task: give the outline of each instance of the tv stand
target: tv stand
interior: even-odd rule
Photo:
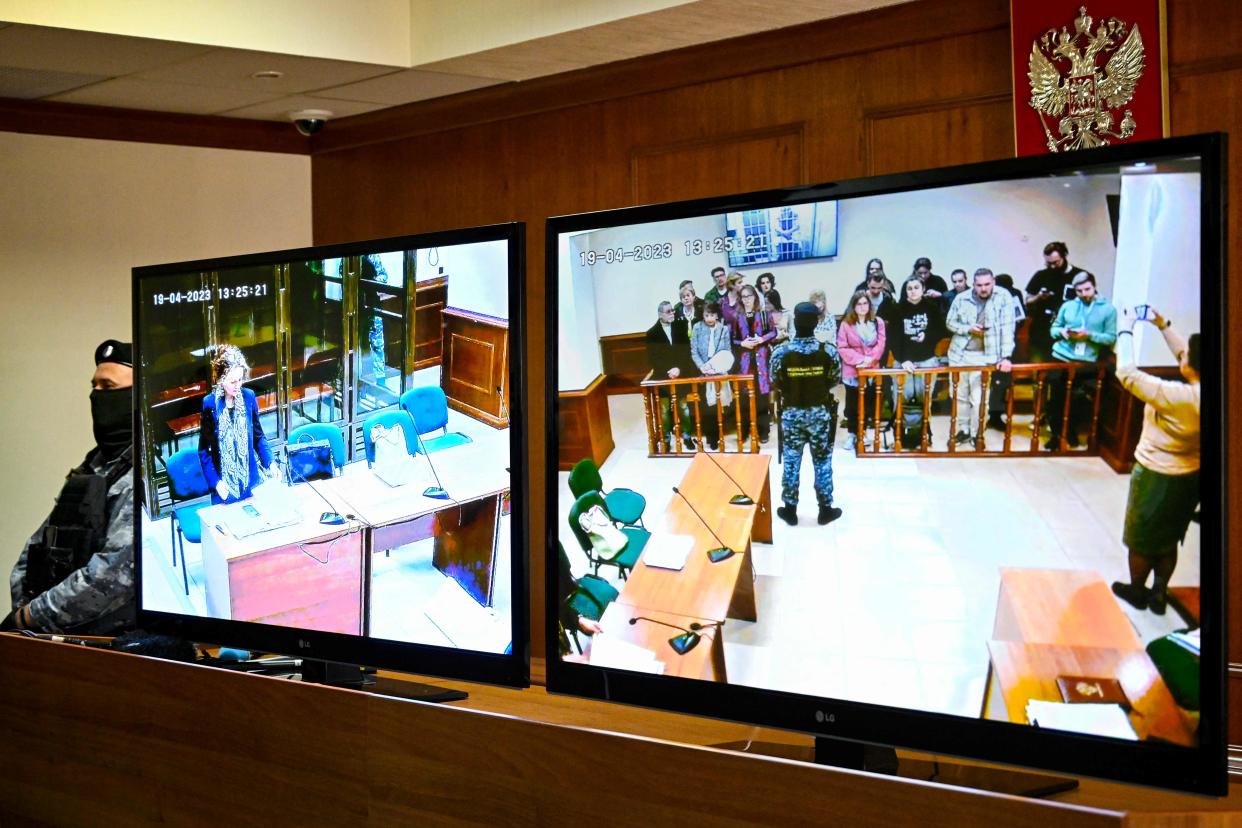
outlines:
[[[716,748],[789,759],[937,783],[971,789],[1031,798],[1041,798],[1078,789],[1078,779],[1051,774],[1000,767],[944,761],[936,757],[917,755],[903,755],[899,758],[894,750],[886,747],[816,736],[813,747],[772,742],[730,742],[712,745]]]
[[[375,669],[336,662],[305,659],[301,662],[301,681],[356,690],[400,698],[438,703],[465,700],[469,694],[460,690],[415,682],[376,676]]]

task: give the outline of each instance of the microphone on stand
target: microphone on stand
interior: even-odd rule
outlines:
[[[745,490],[719,462],[713,457],[711,452],[703,452],[711,461],[733,484],[738,489],[740,493],[731,497],[729,501],[730,505],[740,505],[744,506],[753,505],[755,502],[750,496],[746,494]]]
[[[667,644],[679,655],[684,655],[694,648],[701,641],[701,636],[698,632],[652,618],[643,616],[634,616],[629,619],[628,623],[632,626],[641,620],[646,621],[681,631],[681,633],[669,639]]]
[[[510,419],[509,414],[509,409],[506,403],[502,386],[498,385],[495,389],[498,395],[499,408],[501,416],[506,422]]]
[[[733,556],[735,552],[724,543],[706,521],[680,490],[674,485],[671,489],[684,501],[694,514],[719,544],[719,547],[707,550],[707,556],[712,563],[722,562]]]
[[[436,486],[430,486],[422,492],[424,497],[435,499],[448,500],[452,499],[451,497],[443,487],[426,446],[418,430],[417,423],[415,423],[414,428],[417,440],[422,452],[427,459],[434,478],[436,482]]]

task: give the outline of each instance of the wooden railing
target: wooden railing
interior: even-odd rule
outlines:
[[[656,380],[649,371],[639,385],[643,396],[649,453],[651,457],[689,456],[700,450],[706,451],[704,425],[707,387],[713,386],[717,402],[715,406],[716,432],[720,452],[758,453],[759,448],[754,375],[720,375]],[[665,450],[662,414],[665,399],[671,410],[672,422],[672,446]],[[733,402],[732,418],[726,418],[725,407],[720,404],[721,395],[725,387],[729,389]],[[693,430],[681,418],[681,404],[691,405]],[[742,402],[738,389],[744,389],[744,401],[749,407],[748,427],[744,434]],[[683,436],[694,437],[696,449],[686,449],[683,444]],[[736,449],[728,449],[728,437],[736,438]],[[726,432],[726,419],[731,419],[732,433]],[[749,449],[745,446],[749,437]]]
[[[1101,393],[1108,363],[1052,362],[1013,364],[1004,407],[1006,427],[1000,449],[989,449],[986,444],[988,411],[992,377],[999,371],[993,366],[940,366],[907,371],[900,368],[859,370],[860,381],[857,390],[859,415],[855,424],[856,452],[859,456],[954,456],[958,455],[1023,456],[1038,454],[1045,456],[1097,454]],[[1085,452],[1068,449],[1075,378],[1085,374],[1096,378],[1092,402],[1092,411]],[[960,431],[969,431],[964,422],[959,425],[957,389],[963,375],[971,372],[981,373],[982,392],[977,412],[977,439],[974,445],[957,445],[955,435]],[[900,437],[903,426],[904,386],[916,376],[924,377],[922,430],[919,448],[903,449]],[[950,410],[947,451],[932,452],[930,429],[932,416],[933,384],[942,374],[947,378]],[[1054,382],[1064,382],[1060,435],[1053,435],[1055,448],[1042,448],[1040,440],[1045,391]],[[1015,434],[1015,389],[1021,379],[1032,388],[1032,418],[1029,428],[1021,427],[1028,435]],[[894,385],[897,389],[892,418],[894,439],[891,451],[883,446],[882,433],[885,424],[882,415],[885,396],[891,396]],[[876,425],[868,447],[866,436],[865,388],[870,380],[887,393],[875,392],[871,419]],[[1030,438],[1026,447],[1014,447],[1015,436]],[[889,387],[883,388],[883,378],[890,379]]]

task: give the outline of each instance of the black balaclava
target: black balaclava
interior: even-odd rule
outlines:
[[[132,387],[105,390],[97,389],[91,391],[90,398],[93,431],[96,443],[106,458],[112,459],[122,454],[133,442],[132,415]],[[114,340],[107,340],[99,345],[95,352],[95,365],[111,362],[132,367],[132,345]]]

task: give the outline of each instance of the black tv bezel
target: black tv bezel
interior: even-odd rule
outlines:
[[[483,226],[133,268],[132,299],[135,387],[141,387],[140,288],[143,280],[195,271],[268,265],[503,240],[508,245],[509,333],[509,414],[511,489],[510,531],[512,608],[512,644],[510,654],[499,654],[290,627],[185,615],[142,608],[141,521],[135,521],[135,586],[138,598],[138,624],[143,628],[197,641],[272,653],[522,688],[530,685],[529,572],[525,554],[529,517],[529,459],[526,435],[527,407],[525,380],[525,223],[516,222]],[[135,457],[135,492],[143,492],[141,465]],[[140,401],[135,393],[134,434],[140,436]]]
[[[1226,628],[1228,624],[1226,550],[1227,537],[1224,463],[1226,350],[1224,342],[1226,302],[1226,134],[1212,133],[1045,156],[1027,157],[814,185],[554,217],[547,220],[545,250],[556,252],[560,234],[821,200],[838,200],[958,185],[1066,174],[1077,169],[1196,155],[1201,159],[1201,248],[1200,277],[1203,354],[1201,552],[1201,717],[1199,746],[1190,748],[1158,743],[1135,743],[981,719],[676,677],[657,676],[563,661],[559,656],[556,596],[558,516],[558,398],[550,394],[545,424],[548,435],[545,558],[545,631],[548,691],[808,733],[815,735],[1013,764],[1210,795],[1227,795]],[[551,388],[558,388],[558,256],[546,254],[545,283],[547,337],[546,370]]]

